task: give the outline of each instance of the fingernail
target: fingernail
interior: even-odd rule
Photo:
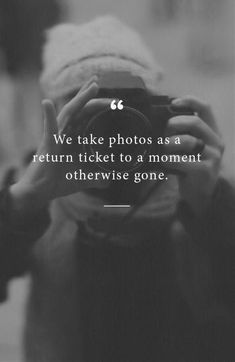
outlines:
[[[93,82],[97,83],[98,81],[98,77],[95,75],[91,77],[89,81],[89,83],[95,83]]]
[[[82,87],[84,89],[88,88],[89,86],[90,88],[91,83],[92,85],[94,81],[96,81],[95,77],[92,77],[84,83]]]
[[[46,114],[46,109],[48,100],[47,99],[43,99],[41,102],[42,109],[43,115],[44,117]]]
[[[88,89],[93,88],[91,87],[95,87],[98,88],[98,84],[96,82],[92,82],[89,86]]]
[[[177,105],[182,105],[183,104],[183,100],[181,98],[177,98],[178,99],[174,99],[172,102],[172,104]]]
[[[44,106],[48,101],[48,99],[43,99],[41,102],[41,104],[44,108]]]

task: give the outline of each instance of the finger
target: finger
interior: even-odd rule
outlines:
[[[187,160],[184,156],[184,158],[183,159],[182,157],[180,162],[166,162],[164,163],[164,167],[168,170],[170,170],[176,173],[182,174],[186,174],[194,172],[200,172],[204,171],[207,172],[209,168],[207,168],[212,166],[218,168],[221,163],[221,154],[215,149],[211,147],[207,146],[206,145],[202,154],[203,155],[196,155],[190,158],[190,154]]]
[[[78,117],[74,117],[69,123],[70,124],[70,128],[75,128],[77,124],[78,125],[87,121],[97,114],[109,108],[111,99],[92,99],[84,106]]]
[[[97,114],[97,113],[107,109],[110,105],[111,99],[94,99],[88,102],[88,103],[83,109],[81,113],[81,118],[89,118],[95,114]]]
[[[173,174],[184,175],[191,173],[197,170],[198,170],[198,163],[194,163],[187,161],[189,162],[165,162],[164,164],[164,168],[168,171]]]
[[[42,101],[42,105],[44,116],[44,138],[51,138],[52,135],[57,133],[58,131],[58,129],[57,120],[55,107],[52,101],[48,99],[46,99]]]
[[[75,113],[79,113],[85,105],[89,101],[97,95],[99,89],[97,84],[96,83],[92,83],[87,89],[79,91],[75,97],[68,103],[63,107],[58,117],[59,128],[63,131],[63,130],[67,124],[68,126],[69,120],[73,117]]]
[[[218,133],[218,128],[216,123],[214,114],[213,113],[210,105],[202,101],[195,97],[191,96],[185,96],[187,97],[180,98],[173,100],[172,104],[177,107],[185,107],[185,106],[190,108],[199,115],[200,118],[210,127],[216,132]]]
[[[80,91],[84,91],[86,89],[93,83],[98,83],[98,78],[95,74],[94,76],[92,76],[89,80],[84,83],[80,90]]]
[[[171,136],[176,134],[180,135],[181,134],[188,134],[197,138],[202,139],[204,143],[212,146],[216,146],[222,149],[223,147],[222,141],[218,134],[213,131],[202,119],[197,116],[187,116],[181,115],[183,116],[177,116],[170,119],[167,126],[166,132],[166,136]]]
[[[79,93],[77,92],[81,92],[89,87],[92,83],[97,83],[98,85],[98,77],[95,75],[93,76],[87,81],[83,84],[81,88],[76,88],[78,89],[70,93],[64,98],[63,97],[64,104],[66,104],[72,100],[70,99],[72,99]]]
[[[80,110],[92,97],[96,95],[98,90],[98,86],[96,82],[91,82],[91,84],[89,80],[88,84],[90,85],[81,88],[79,91],[64,107],[62,110],[62,114],[63,113],[63,109],[66,113],[67,116],[71,116],[76,112]]]
[[[166,145],[164,145],[164,150],[166,154],[177,154],[181,155],[186,154],[194,154],[195,149],[199,147],[198,146],[199,142],[204,144],[203,141],[190,135],[186,134],[187,135],[175,135],[174,137],[170,137],[170,143]],[[175,142],[176,138],[180,139],[180,144]]]

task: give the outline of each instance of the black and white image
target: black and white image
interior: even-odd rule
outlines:
[[[234,26],[235,4],[233,0],[11,0],[0,0],[0,362],[194,362],[235,361],[234,287],[235,283],[235,204],[234,55]]]

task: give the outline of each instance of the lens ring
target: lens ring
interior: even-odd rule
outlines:
[[[110,112],[110,116],[113,116],[114,112],[115,112],[120,114],[129,116],[132,115],[139,121],[141,121],[145,128],[146,132],[146,138],[149,133],[150,137],[152,133],[152,127],[150,122],[146,116],[141,112],[137,110],[134,108],[127,106],[123,106],[125,107],[121,110],[112,110],[109,108],[107,108],[101,111],[94,116],[88,121],[87,125],[84,130],[83,135],[84,136],[86,136],[91,133],[93,125],[99,120],[103,118],[104,116],[107,117],[107,116]],[[142,167],[143,163],[141,162],[137,163],[137,161],[134,165],[130,166],[130,168],[123,170],[117,170],[122,173],[127,172],[133,172],[133,171]],[[95,154],[96,151],[94,150],[93,145],[84,145],[85,151],[89,152],[91,154]],[[101,164],[97,164],[97,166],[101,169],[105,171],[110,171],[110,168],[105,166],[106,165]],[[148,156],[151,147],[147,147],[149,148],[148,152],[147,149],[143,155],[144,159]]]
[[[108,115],[106,114],[109,113],[113,114],[113,112],[120,112],[124,113],[126,112],[135,114],[138,118],[142,118],[141,119],[149,130],[150,133],[152,129],[150,122],[144,114],[134,108],[126,106],[124,106],[123,110],[112,110],[109,108],[106,109],[101,111],[91,118],[88,123],[84,130],[84,135],[88,133],[87,131],[92,125],[95,121],[97,119],[98,119],[104,115]]]

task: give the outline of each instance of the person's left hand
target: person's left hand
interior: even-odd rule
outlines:
[[[165,152],[169,154],[201,154],[201,162],[193,162],[167,163],[167,168],[170,172],[178,174],[179,185],[179,189],[181,200],[185,201],[196,215],[202,215],[206,210],[209,204],[217,182],[221,165],[222,157],[224,150],[224,145],[221,137],[219,133],[215,118],[210,106],[195,98],[190,96],[174,100],[172,104],[180,110],[180,107],[190,107],[195,114],[191,116],[186,115],[182,115],[174,117],[169,120],[166,132],[166,136],[170,137],[170,144],[165,146]],[[174,144],[175,137],[180,137],[181,144]]]

